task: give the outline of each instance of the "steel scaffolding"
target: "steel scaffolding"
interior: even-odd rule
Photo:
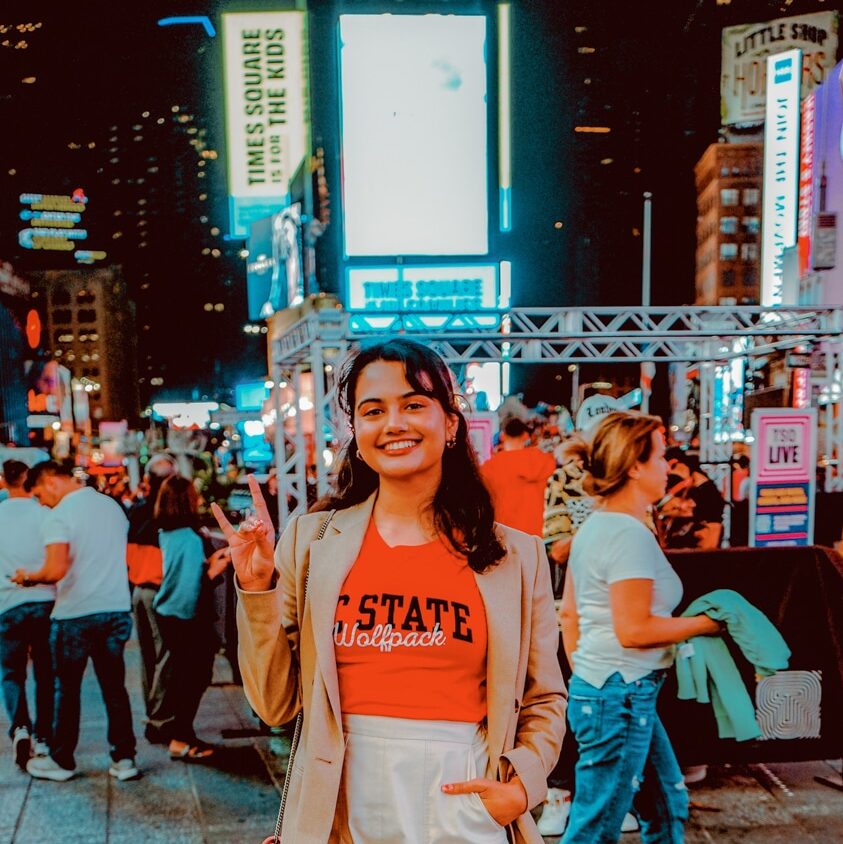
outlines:
[[[337,364],[360,343],[378,336],[403,335],[430,344],[452,367],[478,361],[517,364],[564,364],[640,362],[699,364],[701,385],[700,458],[705,463],[724,466],[731,453],[731,442],[716,443],[712,426],[715,366],[737,358],[751,358],[797,347],[822,345],[826,353],[825,455],[843,456],[843,421],[835,406],[841,398],[833,388],[836,371],[843,362],[843,310],[834,308],[775,308],[743,307],[515,308],[492,316],[497,325],[490,327],[488,313],[481,318],[454,313],[365,314],[323,309],[308,314],[271,342],[272,380],[292,387],[293,401],[282,407],[279,390],[274,390],[276,418],[289,424],[276,424],[275,446],[281,520],[306,511],[308,476],[312,477],[318,496],[328,491],[329,469],[322,457],[328,437],[342,442],[347,432],[335,409]],[[305,431],[299,420],[288,422],[312,403],[314,469],[308,470]],[[827,473],[825,491],[843,490],[843,479],[837,471]],[[304,374],[313,373],[312,397],[302,394]]]

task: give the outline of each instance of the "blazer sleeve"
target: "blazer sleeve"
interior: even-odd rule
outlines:
[[[274,588],[264,592],[248,592],[241,590],[235,579],[238,600],[236,614],[239,641],[238,646],[239,665],[246,697],[253,709],[266,724],[275,726],[288,722],[296,716],[301,706],[298,651],[299,640],[298,601],[298,586],[296,553],[299,517],[290,520],[281,537],[275,551],[275,566],[278,576]]]
[[[541,540],[535,539],[535,569],[532,587],[531,620],[526,680],[516,731],[514,747],[503,754],[527,791],[528,810],[542,802],[547,792],[547,777],[556,765],[566,730],[567,693],[557,656],[559,637],[549,569]]]

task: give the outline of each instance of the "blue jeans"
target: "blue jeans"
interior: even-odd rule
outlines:
[[[124,649],[133,627],[130,612],[107,612],[61,620],[52,620],[51,643],[56,677],[55,714],[51,755],[56,763],[67,769],[75,769],[74,755],[79,736],[81,691],[82,679],[89,657],[92,661],[101,691],[108,719],[108,740],[111,747],[111,756],[114,761],[135,756],[135,742],[129,698],[125,685]]]
[[[574,674],[570,680],[568,718],[578,743],[580,756],[576,768],[576,786],[568,824],[561,844],[616,844],[620,837],[623,818],[634,806],[641,822],[641,839],[646,844],[680,844],[684,839],[684,824],[688,817],[688,797],[681,772],[670,742],[656,711],[656,702],[664,677],[663,672],[655,672],[627,684],[619,673],[613,674],[599,690]]]
[[[34,733],[38,740],[49,742],[52,732],[54,683],[49,641],[50,631],[50,613],[53,607],[53,601],[32,601],[11,608],[0,615],[0,666],[2,670],[2,685],[4,701],[10,723],[10,738],[18,727],[24,727],[33,732],[26,696],[26,680],[28,659],[31,654],[35,684],[36,715]]]

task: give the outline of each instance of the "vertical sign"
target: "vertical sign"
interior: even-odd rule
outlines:
[[[802,68],[801,51],[797,49],[772,55],[767,58],[767,88],[764,153],[761,305],[768,306],[783,304],[783,256],[786,249],[796,245],[799,162],[800,84]]]
[[[769,409],[755,410],[751,416],[754,438],[751,466],[750,521],[749,545],[758,547],[767,546],[812,545],[816,487],[817,409]]]
[[[307,144],[308,110],[305,12],[300,11],[227,13],[222,15],[223,23],[228,185],[231,234],[239,239],[248,237],[250,223],[280,210],[285,205],[290,181],[306,153]]]
[[[813,175],[816,96],[812,93],[803,100],[801,106],[801,139],[798,217],[798,243],[799,277],[803,277],[810,268],[811,237],[813,198]]]

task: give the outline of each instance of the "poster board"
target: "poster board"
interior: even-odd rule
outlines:
[[[749,545],[754,547],[777,546],[807,546],[813,543],[816,488],[817,413],[815,408],[799,409],[764,408],[755,410],[752,415],[751,426],[754,437],[751,466]]]

